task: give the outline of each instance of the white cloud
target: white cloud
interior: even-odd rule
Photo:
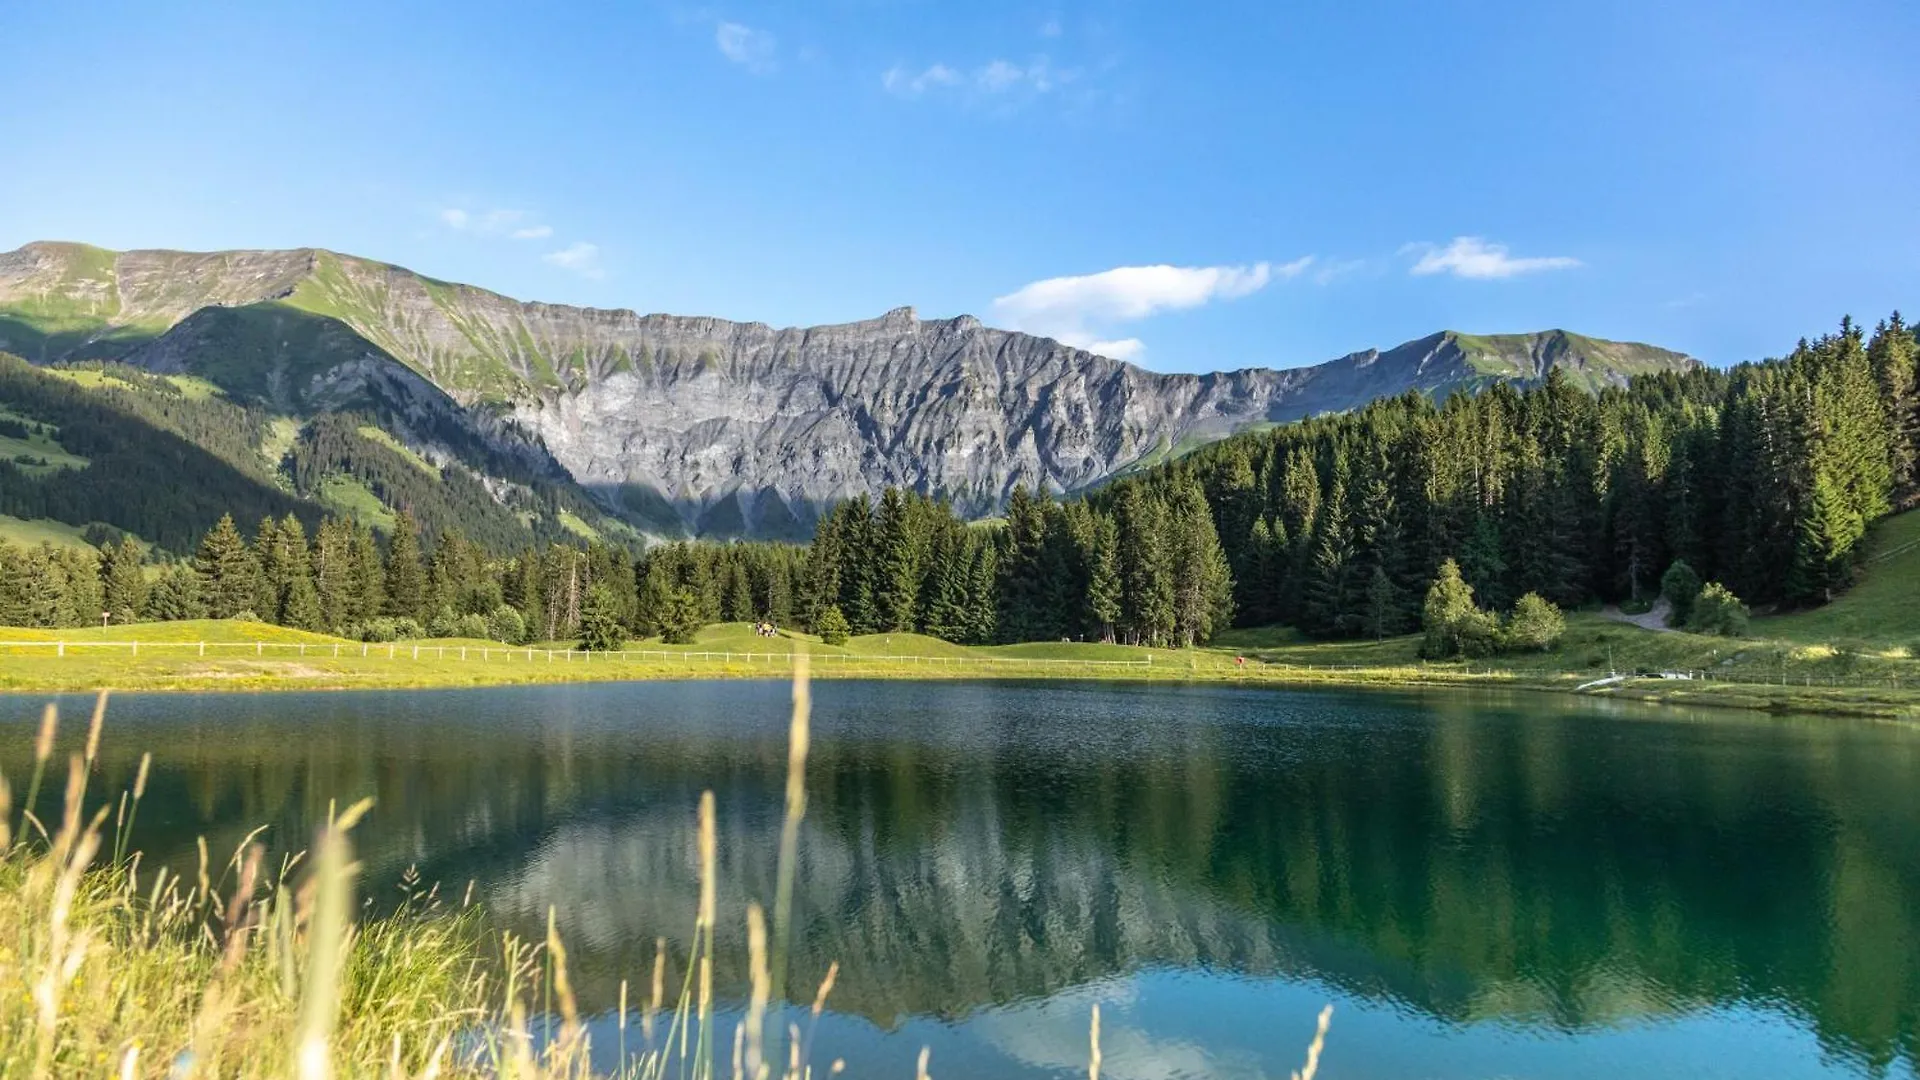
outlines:
[[[882,76],[882,84],[889,92],[902,96],[917,96],[932,88],[956,85],[962,80],[959,73],[943,64],[937,63],[915,74],[897,65]]]
[[[448,207],[440,210],[438,216],[441,222],[451,230],[482,236],[505,236],[519,240],[542,239],[552,236],[553,231],[550,226],[534,223],[523,224],[529,216],[525,211],[502,208],[473,211],[459,207]]]
[[[1480,280],[1504,279],[1530,273],[1574,268],[1582,265],[1579,260],[1568,256],[1516,257],[1510,255],[1505,245],[1489,242],[1479,237],[1461,236],[1443,248],[1429,243],[1410,244],[1402,249],[1402,254],[1418,253],[1420,257],[1411,269],[1412,274],[1422,276],[1446,273],[1461,278]]]
[[[1265,287],[1271,280],[1296,278],[1313,263],[1312,255],[1278,266],[1265,261],[1248,266],[1181,267],[1166,265],[1121,267],[1089,275],[1060,277],[1037,281],[993,301],[996,317],[1013,328],[1049,336],[1069,345],[1121,359],[1137,358],[1146,348],[1139,338],[1103,338],[1093,327],[1140,320],[1164,311],[1192,309],[1213,301],[1241,298]]]
[[[776,38],[769,32],[755,29],[739,23],[723,21],[717,25],[715,35],[716,46],[725,58],[757,74],[768,74],[775,68]]]
[[[1043,22],[1038,29],[1038,34],[1044,38],[1055,38],[1060,36],[1063,31],[1063,27],[1059,18],[1053,17]]]
[[[1038,56],[1025,65],[998,57],[970,71],[964,72],[946,64],[937,62],[917,72],[898,65],[883,74],[882,83],[886,90],[902,97],[916,97],[937,89],[950,89],[977,97],[997,97],[1019,92],[1044,94],[1078,77],[1079,71],[1056,69],[1047,56]]]
[[[545,262],[588,278],[596,279],[604,277],[604,271],[599,263],[599,250],[597,245],[577,240],[565,248],[548,253],[541,257]]]

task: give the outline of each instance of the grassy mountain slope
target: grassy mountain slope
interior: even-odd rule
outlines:
[[[455,461],[498,490],[549,491],[592,530],[617,521],[652,533],[805,537],[818,514],[837,500],[892,484],[946,497],[968,515],[993,515],[1015,484],[1075,491],[1242,430],[1356,406],[1412,389],[1444,394],[1505,380],[1532,381],[1557,366],[1591,388],[1694,362],[1672,351],[1561,332],[1479,336],[1449,332],[1296,370],[1249,368],[1203,375],[1155,374],[1040,337],[984,327],[975,319],[921,320],[908,308],[865,322],[805,328],[529,303],[367,259],[321,250],[116,253],[73,243],[35,243],[0,255],[0,346],[41,365],[104,358],[202,380],[236,401],[304,424],[323,414],[350,410],[439,467]]]

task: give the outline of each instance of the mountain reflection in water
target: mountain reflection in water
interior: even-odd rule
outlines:
[[[1736,1009],[1808,1027],[1836,1071],[1911,1074],[1920,1020],[1920,732],[1889,725],[1650,710],[1548,696],[1389,696],[1104,685],[831,683],[817,685],[808,815],[802,832],[791,994],[805,1002],[830,961],[840,962],[835,1021],[891,1030],[966,1021],[1015,1058],[1041,1069],[1069,1069],[1030,1018],[1098,993],[1150,993],[1169,1017],[1213,994],[1214,978],[1246,979],[1253,994],[1343,995],[1430,1031],[1485,1027],[1567,1038]],[[356,837],[376,901],[411,863],[451,892],[471,882],[492,918],[537,939],[554,904],[586,1005],[611,1009],[621,977],[646,982],[658,936],[684,951],[696,896],[693,806],[704,788],[718,794],[722,880],[718,962],[723,988],[745,984],[745,902],[771,897],[785,771],[785,685],[735,682],[316,695],[130,696],[114,700],[101,770],[108,789],[127,786],[143,749],[156,755],[137,840],[152,859],[191,864],[198,834],[220,854],[261,823],[279,848],[301,847],[333,799],[378,798]],[[1233,1068],[1179,1064],[1206,1036],[1155,1044],[1168,1076]],[[1311,1032],[1309,1011],[1277,1025],[1287,1050]],[[8,773],[20,776],[28,735],[6,747]],[[36,702],[12,697],[6,704],[24,719]]]

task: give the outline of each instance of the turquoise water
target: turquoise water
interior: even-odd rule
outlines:
[[[1401,696],[1098,684],[818,683],[791,983],[804,1001],[831,960],[842,973],[811,1055],[817,1065],[845,1057],[851,1075],[908,1075],[923,1044],[939,1078],[1085,1076],[1088,1012],[1102,1006],[1106,1077],[1284,1076],[1298,1065],[1321,1004],[1336,1006],[1322,1077],[1913,1077],[1920,1038],[1920,731],[1895,725],[1652,709],[1552,696],[1449,693]],[[493,919],[537,938],[555,905],[584,1001],[602,1016],[596,1044],[611,1054],[619,979],[646,986],[657,936],[684,950],[695,904],[694,803],[705,788],[719,799],[722,876],[719,955],[723,991],[738,992],[747,900],[770,898],[782,807],[788,687],[777,683],[713,682],[304,695],[125,695],[114,699],[102,769],[109,785],[127,784],[142,749],[157,759],[136,841],[155,859],[191,864],[197,835],[223,853],[259,824],[280,848],[303,847],[330,802],[375,795],[378,808],[357,833],[371,895],[389,898],[409,865],[450,893],[471,886]],[[17,776],[39,699],[0,698],[20,721],[4,758]]]

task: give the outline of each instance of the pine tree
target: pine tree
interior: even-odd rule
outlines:
[[[692,590],[683,588],[671,593],[662,618],[662,639],[664,643],[681,645],[692,644],[705,624],[702,601]]]
[[[896,488],[889,487],[884,490],[879,507],[876,534],[877,549],[871,554],[876,564],[874,597],[879,628],[891,632],[911,632],[916,626],[918,596],[920,591],[920,554],[911,519],[912,508],[905,494]]]
[[[1910,507],[1920,498],[1920,386],[1915,385],[1920,376],[1920,349],[1916,349],[1913,330],[1905,325],[1899,312],[1895,312],[1877,326],[1867,352],[1880,392],[1884,413],[1895,506]]]
[[[348,616],[350,622],[362,622],[380,615],[386,608],[385,573],[381,556],[370,527],[362,523],[356,523],[352,529],[349,545],[351,583]]]
[[[1121,632],[1127,644],[1163,645],[1174,630],[1174,604],[1172,576],[1169,565],[1167,515],[1161,501],[1146,494],[1138,484],[1126,484],[1115,507],[1121,572]]]
[[[283,625],[310,631],[325,631],[329,626],[315,585],[311,577],[301,573],[290,580],[282,605],[281,620]]]
[[[1473,657],[1491,650],[1496,627],[1493,619],[1475,606],[1473,589],[1464,581],[1455,560],[1445,559],[1428,591],[1423,606],[1422,626],[1425,634],[1422,656],[1439,659],[1462,654]]]
[[[1365,598],[1366,605],[1360,628],[1362,633],[1378,641],[1396,632],[1400,621],[1400,593],[1382,566],[1376,564],[1372,569],[1367,586]]]
[[[997,639],[999,610],[997,547],[990,539],[981,538],[972,543],[968,589],[967,642],[971,644],[988,644]]]
[[[278,523],[272,517],[264,517],[259,523],[251,549],[259,571],[255,578],[255,592],[248,606],[262,621],[281,624],[281,600],[288,582],[288,572],[285,562],[285,552],[280,540]]]
[[[351,524],[341,520],[326,517],[321,522],[310,557],[323,625],[325,629],[338,632],[354,621],[352,613],[356,604],[355,587],[355,564],[352,548],[353,540]]]
[[[1356,568],[1354,541],[1348,516],[1344,481],[1336,471],[1334,485],[1320,514],[1311,564],[1307,567],[1303,603],[1305,627],[1313,633],[1328,636],[1349,636],[1359,631],[1362,612],[1362,592],[1365,582]]]
[[[1174,629],[1180,644],[1189,647],[1206,642],[1217,627],[1224,627],[1230,618],[1232,602],[1232,578],[1204,495],[1197,485],[1187,484],[1177,493],[1170,512],[1173,543],[1171,556]]]
[[[1088,622],[1096,628],[1103,641],[1112,642],[1115,638],[1115,627],[1122,615],[1122,582],[1119,561],[1118,529],[1113,519],[1103,515],[1098,520],[1087,594]]]
[[[195,562],[200,584],[200,594],[210,618],[225,619],[246,612],[254,602],[259,573],[253,557],[229,515],[223,515],[214,528],[202,539]]]
[[[154,582],[148,593],[142,614],[145,619],[153,621],[170,621],[204,618],[205,608],[200,597],[200,579],[191,567],[183,563],[176,563],[168,566]]]
[[[130,536],[123,536],[117,544],[102,545],[100,550],[101,568],[100,576],[104,608],[115,623],[130,623],[138,620],[145,606],[147,587],[143,568],[144,558],[140,549]]]
[[[410,512],[403,509],[396,514],[394,527],[391,534],[385,572],[386,614],[396,617],[421,619],[425,613],[426,579],[421,563],[418,528]]]
[[[850,635],[848,622],[837,606],[830,605],[821,612],[817,621],[816,630],[824,644],[838,646],[846,643]]]
[[[588,590],[581,612],[579,648],[586,651],[613,651],[621,649],[625,643],[626,634],[619,615],[619,604],[613,593],[605,585],[597,585]]]

